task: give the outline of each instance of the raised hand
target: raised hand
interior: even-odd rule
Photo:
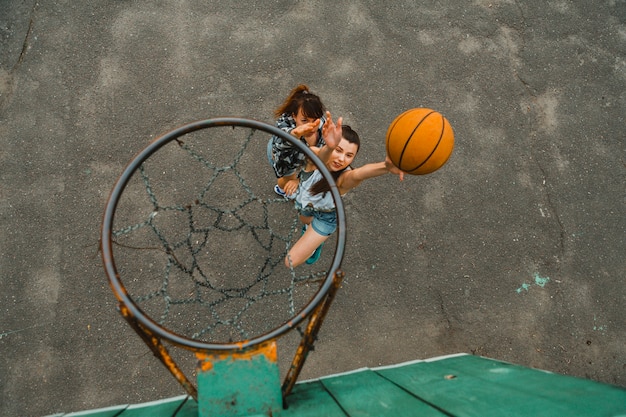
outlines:
[[[312,136],[316,134],[320,123],[320,119],[317,119],[312,122],[306,123],[299,126],[293,129],[291,133],[298,138],[303,137],[307,138]]]
[[[342,138],[342,117],[339,117],[336,124],[335,124],[329,111],[327,111],[326,114],[327,119],[322,129],[322,135],[324,139],[327,146],[331,149],[335,149],[339,144]]]

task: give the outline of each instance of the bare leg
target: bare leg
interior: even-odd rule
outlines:
[[[295,268],[305,262],[310,257],[317,247],[327,240],[328,236],[323,236],[319,234],[311,227],[307,227],[305,232],[289,251],[285,259],[285,266],[289,268],[290,266]],[[300,217],[304,224],[310,224],[312,217]]]

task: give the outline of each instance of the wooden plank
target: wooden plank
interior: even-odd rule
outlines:
[[[508,363],[469,355],[462,355],[403,364],[371,370],[367,369],[325,377],[319,380],[297,383],[287,401],[288,409],[274,409],[273,417],[353,417],[357,416],[484,417],[559,417],[566,416],[589,417],[626,417],[626,389],[583,379],[545,372]],[[199,405],[186,395],[158,401],[134,405],[124,405],[74,413],[53,415],[56,417],[166,417],[178,410],[176,417],[198,417]]]
[[[412,416],[429,417],[441,417],[446,415],[423,402],[396,385],[390,382],[372,370],[367,369],[355,372],[320,379],[325,388],[335,399],[348,416],[399,416],[408,417]]]
[[[176,397],[150,402],[130,405],[119,417],[153,417],[156,415],[165,415],[163,416],[173,415],[184,403],[188,401],[189,397],[185,395]],[[197,408],[194,416],[197,417]],[[183,417],[180,413],[178,416]]]
[[[317,417],[321,416],[328,417],[345,417],[345,414],[332,397],[325,389],[323,385],[320,381],[315,380],[299,383],[295,385],[291,393],[286,400],[288,407],[273,414],[274,417]]]
[[[124,410],[129,406],[127,405],[118,405],[104,408],[75,412],[67,414],[62,414],[62,416],[67,417],[115,417],[119,415]]]
[[[193,398],[189,398],[182,406],[181,408],[175,416],[176,417],[198,417],[198,407],[197,403]],[[161,416],[161,414],[155,412],[152,416],[155,417]],[[163,417],[170,417],[168,414]],[[125,417],[124,415],[120,417]]]
[[[581,417],[615,416],[626,412],[626,391],[620,388],[587,380],[549,373],[502,362],[474,356],[466,355],[435,361],[418,362],[410,365],[380,369],[375,372],[403,387],[425,401],[447,411],[451,415],[460,417],[471,416],[481,417],[500,416],[526,416],[560,417],[566,415],[574,415]]]
[[[185,395],[181,396],[149,402],[131,405],[121,405],[99,409],[76,412],[65,414],[60,414],[57,416],[70,417],[141,417],[172,416],[178,409],[177,417],[198,417],[197,405],[193,399]]]

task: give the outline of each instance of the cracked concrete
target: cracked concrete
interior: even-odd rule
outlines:
[[[18,70],[29,47],[29,38],[32,32],[34,15],[37,4],[36,2],[19,2],[7,1],[0,4],[0,39],[1,50],[6,52],[0,56],[0,110],[4,107],[12,97],[15,86],[12,75]]]
[[[437,109],[447,117],[455,130],[456,146],[448,165],[434,174],[399,181],[387,176],[367,183],[345,197],[350,242],[343,265],[346,278],[303,371],[302,378],[459,352],[467,352],[626,387],[625,241],[626,229],[626,2],[474,0],[469,2],[425,1],[419,3],[333,2],[161,2],[158,6],[133,2],[8,1],[0,2],[0,215],[2,219],[0,299],[0,415],[34,416],[145,401],[184,393],[118,314],[98,254],[99,228],[107,195],[126,163],[153,138],[185,122],[235,114],[272,123],[272,110],[295,83],[306,82],[336,115],[342,115],[362,135],[363,145],[356,165],[381,159],[387,125],[405,109],[422,106]]]

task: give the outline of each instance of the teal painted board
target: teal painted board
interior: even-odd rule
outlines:
[[[153,417],[156,415],[173,416],[178,409],[180,409],[183,404],[188,401],[189,397],[185,395],[176,397],[151,402],[129,405],[119,417]],[[197,417],[197,410],[195,417]]]
[[[99,409],[83,411],[68,413],[70,414],[63,414],[64,417],[115,417],[119,415],[124,410],[129,406],[127,405],[116,405],[118,406],[113,406]]]
[[[76,412],[65,414],[60,414],[57,416],[70,417],[150,417],[161,416],[198,417],[197,405],[193,399],[186,395],[181,396],[149,402],[131,405],[121,405],[98,409]]]
[[[189,400],[184,403],[181,408],[175,416],[176,417],[198,417],[198,407],[197,403],[194,399],[190,397]],[[161,414],[155,413],[152,417],[161,417]],[[162,417],[170,417],[168,414]],[[123,417],[125,416],[120,416]]]
[[[198,401],[198,415],[201,417],[220,416],[224,417],[229,416],[233,417],[257,414],[269,414],[274,411],[282,409],[282,397],[279,371],[276,359],[276,344],[273,342],[250,351],[245,351],[240,353],[208,355],[200,361],[197,373]]]
[[[381,368],[359,370],[354,372],[329,376],[318,380],[298,383],[287,398],[288,409],[278,407],[273,410],[273,417],[354,417],[358,416],[483,417],[626,417],[626,390],[619,387],[524,367],[500,361],[468,355],[456,356],[420,361]],[[187,395],[164,400],[134,405],[123,405],[69,414],[56,414],[48,417],[183,417],[198,417],[199,405]]]
[[[380,374],[391,379],[430,402],[435,403],[457,416],[476,415],[485,416],[506,414],[511,415],[529,416],[542,415],[547,416],[576,415],[597,417],[601,411],[610,415],[620,411],[620,403],[624,403],[624,391],[613,387],[573,378],[520,367],[506,363],[469,356],[442,361],[418,363],[400,368],[380,370]],[[607,400],[613,404],[607,406]]]
[[[551,409],[553,413],[542,411],[542,415],[554,416],[561,415],[591,416],[595,417],[606,416],[614,416],[626,413],[626,390],[618,387],[589,380],[556,374],[499,361],[473,356],[465,356],[461,363],[461,358],[456,359],[456,369],[461,369],[469,375],[473,373],[485,385],[492,384],[502,388],[502,392],[511,391],[518,394],[520,400],[531,397],[533,403],[543,404]],[[482,368],[482,373],[476,370]]]
[[[550,373],[474,356],[466,355],[434,361],[419,362],[403,366],[380,369],[376,372],[412,392],[423,400],[440,407],[455,416],[462,417],[468,416],[485,417],[506,415],[510,416],[557,417],[573,415],[583,417],[617,416],[626,412],[626,391],[617,387],[586,380]]]
[[[371,370],[367,369],[359,371],[320,379],[323,385],[335,399],[348,416],[399,416],[408,417],[412,416],[427,417],[442,417],[447,415],[414,397],[403,389],[392,383]]]
[[[273,417],[345,417],[345,413],[341,409],[329,393],[325,389],[321,382],[316,380],[312,381],[302,382],[295,385],[291,393],[286,399],[288,407],[273,414]]]

